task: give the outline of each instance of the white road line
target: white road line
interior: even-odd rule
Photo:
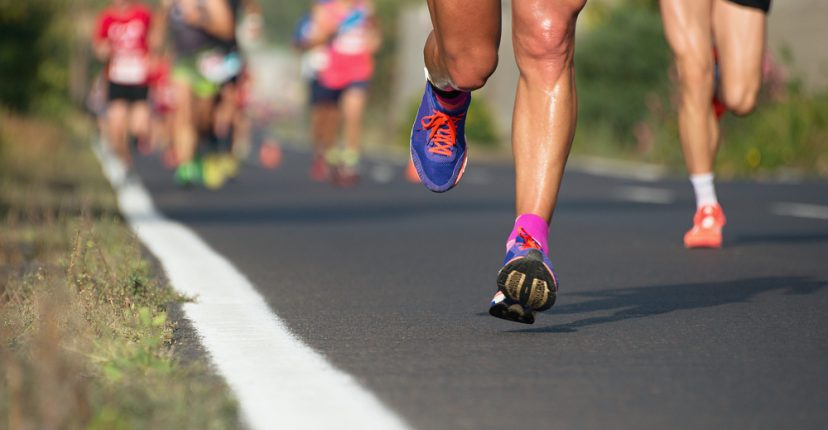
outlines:
[[[665,167],[657,165],[585,156],[573,156],[568,163],[568,168],[578,171],[599,176],[604,176],[623,179],[631,179],[646,182],[654,182],[662,179],[666,176],[667,170]]]
[[[626,186],[617,188],[613,195],[616,199],[640,203],[661,204],[670,204],[676,201],[672,191],[658,188],[635,186]]]
[[[772,206],[771,210],[775,215],[788,216],[813,219],[828,220],[828,206],[815,205],[811,204],[791,203],[777,203]]]
[[[237,396],[245,424],[254,429],[347,429],[354,428],[377,429],[404,429],[408,426],[351,376],[331,365],[325,358],[297,339],[271,310],[253,286],[230,262],[213,250],[194,233],[182,224],[166,219],[155,209],[149,193],[138,181],[123,181],[119,163],[105,150],[96,150],[106,175],[117,184],[118,201],[122,212],[139,238],[160,261],[173,287],[179,292],[197,299],[183,306],[186,317],[191,321],[217,368]]]

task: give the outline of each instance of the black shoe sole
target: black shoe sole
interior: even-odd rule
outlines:
[[[544,263],[540,251],[532,250],[526,256],[508,263],[499,271],[497,279],[498,289],[511,299],[520,303],[527,307],[536,311],[545,311],[552,307],[556,301],[557,284]]]
[[[511,305],[506,304],[501,302],[490,307],[489,312],[490,315],[504,320],[526,324],[533,324],[535,320],[533,312],[530,310],[525,310],[521,305],[516,303]]]

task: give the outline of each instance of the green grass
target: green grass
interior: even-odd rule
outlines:
[[[211,373],[205,360],[184,364],[176,357],[173,330],[176,324],[167,317],[168,306],[187,300],[172,291],[144,255],[139,244],[116,211],[115,199],[85,142],[83,126],[74,130],[43,120],[31,120],[0,113],[0,305],[0,388],[0,412],[9,428],[79,428],[104,429],[157,428],[208,429],[234,428],[238,426],[237,407],[223,381]],[[74,117],[71,124],[85,124]]]

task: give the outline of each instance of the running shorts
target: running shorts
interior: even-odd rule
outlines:
[[[142,102],[147,102],[149,90],[147,85],[125,85],[119,84],[109,81],[108,84],[107,101],[111,102],[116,100],[125,101],[129,103]]]
[[[730,0],[731,2],[748,7],[759,9],[766,13],[770,10],[771,0]]]
[[[172,69],[172,79],[177,82],[181,82],[186,83],[197,97],[205,99],[214,97],[219,93],[220,85],[209,80],[200,72],[197,65],[197,61],[195,57],[184,57],[176,60]]]
[[[310,85],[310,104],[312,105],[330,103],[338,103],[345,91],[351,89],[368,89],[368,82],[364,81],[357,81],[339,89],[329,88],[323,85],[318,79],[314,79]]]

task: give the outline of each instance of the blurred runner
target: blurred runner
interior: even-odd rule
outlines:
[[[719,248],[722,244],[722,229],[727,221],[718,201],[714,184],[714,164],[719,141],[719,128],[718,119],[727,109],[737,115],[746,115],[754,108],[761,83],[766,34],[766,15],[770,7],[771,0],[660,0],[665,33],[674,54],[680,82],[679,133],[691,182],[695,192],[697,207],[692,226],[683,239],[686,248]]]
[[[103,10],[98,19],[93,42],[94,50],[98,58],[106,63],[104,74],[107,84],[106,127],[109,143],[127,171],[131,170],[132,160],[129,142],[130,135],[140,142],[148,142],[150,113],[147,101],[150,60],[150,52],[149,39],[152,21],[152,13],[149,7],[138,1],[126,0],[113,0],[108,7]]]
[[[497,276],[498,290],[491,303],[489,314],[499,318],[530,324],[534,322],[534,312],[548,309],[554,304],[558,285],[549,259],[548,230],[575,130],[576,106],[573,54],[576,19],[586,0],[527,0],[512,2],[513,44],[520,75],[513,117],[512,138],[516,172],[516,218],[513,229],[506,240],[506,258]],[[454,187],[462,176],[467,160],[467,148],[464,134],[466,115],[471,99],[471,91],[481,88],[496,68],[501,30],[501,0],[428,0],[433,27],[424,49],[427,79],[424,95],[411,133],[411,156],[421,181],[431,191],[444,192]]]
[[[373,55],[379,48],[381,40],[372,2],[368,0],[323,0],[317,2],[312,11],[309,26],[310,35],[306,41],[306,48],[321,46],[325,48],[326,59],[323,67],[318,70],[311,91],[313,136],[316,143],[324,153],[328,164],[333,166],[333,180],[340,185],[353,185],[358,179],[361,153],[363,120],[368,94],[368,87],[374,71]],[[337,135],[325,134],[329,131],[336,132],[340,114],[343,122],[344,147],[340,150],[334,145]],[[339,111],[335,119],[332,105],[338,106]]]
[[[165,53],[152,63],[149,84],[150,89],[149,93],[152,117],[151,123],[152,149],[156,150],[161,152],[164,165],[169,168],[173,168],[177,166],[174,149],[172,143],[172,138],[174,131],[173,115],[174,111],[174,89],[171,78],[172,59],[170,55]]]
[[[326,181],[331,178],[331,168],[325,155],[335,146],[339,124],[339,108],[336,101],[326,100],[321,96],[320,86],[317,80],[319,71],[328,66],[328,54],[326,45],[311,46],[312,38],[314,34],[311,16],[307,15],[300,20],[294,33],[293,44],[295,48],[304,51],[301,62],[301,76],[306,79],[309,85],[308,100],[310,116],[310,133],[313,155],[309,173],[312,180],[319,182]]]
[[[225,179],[234,178],[237,174],[239,166],[238,159],[235,154],[246,152],[238,146],[249,145],[250,124],[246,112],[251,81],[251,76],[238,41],[239,30],[234,32],[234,36],[226,45],[227,51],[237,56],[241,64],[240,71],[222,83],[216,102],[213,119],[214,155],[204,161],[216,170],[213,186],[220,185]],[[261,36],[263,22],[259,5],[253,0],[229,0],[234,23],[244,23],[237,26],[248,42],[255,43]],[[243,8],[244,10],[244,21],[239,20]]]
[[[202,170],[196,158],[198,143],[207,139],[213,132],[215,99],[219,95],[221,84],[235,77],[241,70],[242,64],[238,54],[231,49],[235,39],[236,26],[233,2],[226,0],[165,0],[164,9],[169,22],[175,54],[175,59],[172,74],[176,102],[174,118],[175,130],[173,138],[178,166],[175,177],[178,184],[189,185],[202,181]]]

